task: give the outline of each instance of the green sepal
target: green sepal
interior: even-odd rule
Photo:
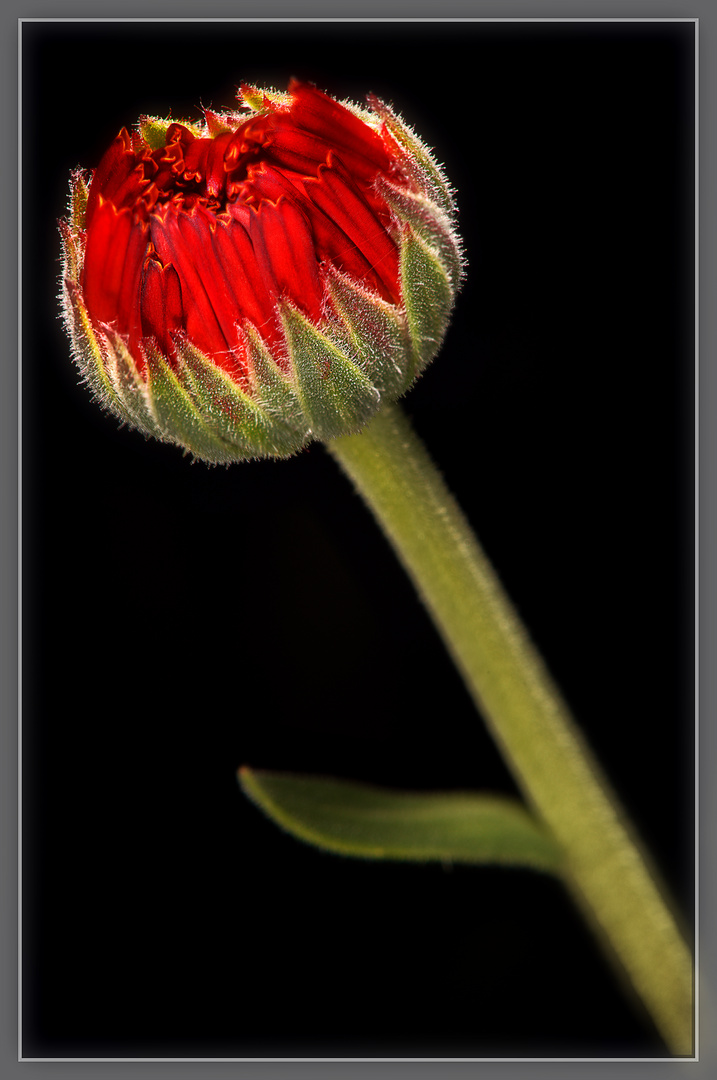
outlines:
[[[85,225],[87,203],[89,191],[88,185],[82,172],[78,170],[72,176],[70,214],[70,220],[72,229],[76,231],[84,229]]]
[[[209,463],[228,463],[242,459],[242,454],[203,417],[195,397],[182,383],[160,352],[148,344],[145,351],[149,374],[149,388],[154,414],[161,429],[164,440],[176,443],[195,456]]]
[[[81,298],[79,282],[84,255],[84,242],[80,234],[72,229],[68,221],[63,219],[58,222],[63,254],[63,271],[62,278],[65,307],[67,311],[75,306],[75,294]]]
[[[368,102],[374,112],[382,121],[386,128],[404,151],[405,155],[403,166],[415,182],[450,216],[456,209],[453,193],[439,166],[428,149],[407,124],[389,106],[374,95],[369,95]]]
[[[72,225],[66,221],[59,222],[64,254],[63,292],[65,321],[71,338],[75,360],[91,391],[102,407],[113,413],[121,422],[137,428],[147,435],[162,437],[162,433],[153,416],[146,394],[146,385],[137,370],[132,357],[119,335],[107,333],[100,335],[92,324],[79,283],[80,270],[83,254],[83,239],[80,231],[85,219],[88,188],[81,173],[73,173],[71,193],[71,211]]]
[[[270,88],[256,87],[246,84],[239,87],[237,94],[237,100],[245,105],[258,115],[275,110],[277,107],[288,106],[291,101],[291,94]]]
[[[113,335],[107,352],[106,371],[113,384],[115,390],[123,409],[122,419],[146,435],[164,439],[164,432],[154,413],[148,385],[137,369],[134,359],[128,348],[118,335]]]
[[[400,269],[402,284],[402,292],[406,309],[413,349],[414,370],[408,384],[430,363],[440,347],[447,328],[452,308],[453,294],[451,283],[440,260],[433,250],[409,225],[404,225],[400,241]]]
[[[391,399],[398,398],[405,388],[405,367],[410,348],[407,325],[396,307],[371,294],[351,279],[333,269],[327,273],[327,283],[334,307],[340,318],[351,353],[356,355],[360,367],[382,396]]]
[[[124,423],[132,425],[134,421],[122,400],[122,396],[107,370],[107,356],[112,352],[109,342],[105,341],[104,349],[93,327],[77,282],[71,278],[64,278],[65,317],[72,344],[74,357],[82,376],[85,380],[94,396],[103,408],[112,412]]]
[[[375,413],[380,403],[380,394],[363,371],[332,341],[313,326],[305,317],[289,304],[285,303],[280,306],[289,350],[289,358],[302,408],[315,438],[324,440],[355,432],[361,429]]]
[[[244,340],[248,379],[251,385],[252,396],[262,407],[266,413],[280,423],[284,423],[299,435],[303,444],[310,438],[309,427],[298,398],[294,381],[284,374],[259,335],[250,323],[246,323],[244,329]]]
[[[164,148],[166,144],[166,134],[169,127],[176,123],[188,128],[195,136],[202,136],[202,126],[192,121],[154,117],[145,115],[139,118],[137,129],[151,151]]]
[[[516,798],[471,792],[405,792],[331,778],[274,773],[242,767],[237,775],[243,791],[272,821],[297,838],[333,853],[370,859],[513,866],[557,873],[561,867],[561,851],[555,840]]]
[[[228,116],[208,110],[205,113],[205,121],[209,135],[214,138],[221,134],[233,133],[238,125],[234,116]]]
[[[253,399],[226,373],[206,358],[195,348],[188,344],[179,349],[181,365],[180,379],[191,392],[203,421],[211,432],[234,447],[234,460],[271,456],[287,457],[296,452],[305,442],[304,433],[290,422],[290,413],[283,413],[279,407],[270,411],[269,405]]]
[[[454,299],[464,275],[464,259],[459,237],[448,216],[433,203],[423,196],[398,188],[393,184],[380,178],[376,185],[377,190],[400,220],[411,225],[415,233],[434,249],[443,264],[449,277]]]

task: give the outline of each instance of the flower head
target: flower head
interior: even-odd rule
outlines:
[[[64,315],[78,365],[102,404],[128,423],[212,463],[291,454],[315,438],[327,439],[360,430],[385,400],[402,395],[437,352],[444,335],[463,268],[451,192],[428,151],[387,105],[371,97],[367,110],[336,101],[307,83],[291,82],[287,95],[245,87],[239,92],[244,112],[205,112],[202,125],[143,117],[132,135],[123,128],[89,178],[79,171],[72,175],[69,217],[62,221]]]

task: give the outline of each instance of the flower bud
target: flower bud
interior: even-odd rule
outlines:
[[[205,113],[202,125],[143,117],[132,135],[123,128],[89,179],[80,170],[72,176],[69,215],[60,224],[63,247],[63,308],[77,364],[101,405],[146,434],[180,445],[196,457],[212,463],[292,454],[314,439],[326,440],[361,430],[384,401],[401,397],[435,355],[445,334],[463,268],[452,193],[429,152],[389,107],[371,96],[367,110],[336,101],[309,84],[292,82],[286,95],[242,87],[243,113]]]

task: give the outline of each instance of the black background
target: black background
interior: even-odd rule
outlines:
[[[558,882],[529,871],[369,864],[319,853],[280,832],[243,798],[235,779],[238,765],[327,774],[410,788],[476,788],[514,792],[513,782],[415,596],[370,516],[320,446],[291,460],[208,469],[103,417],[78,380],[58,316],[58,219],[65,211],[70,169],[95,166],[112,137],[142,113],[198,118],[200,105],[231,106],[238,81],[284,87],[292,74],[359,101],[370,89],[391,102],[437,153],[458,193],[469,271],[443,351],[404,404],[467,514],[689,920],[693,902],[693,186],[693,26],[689,24],[236,24],[29,24],[23,26],[23,323],[24,715],[23,1052],[26,1057],[308,1057],[659,1056],[667,1053],[649,1021],[623,991]]]

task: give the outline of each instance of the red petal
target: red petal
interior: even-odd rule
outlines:
[[[177,271],[184,300],[186,333],[189,340],[222,367],[236,375],[238,357],[231,353],[241,344],[237,325],[249,318],[271,345],[280,340],[273,318],[273,307],[246,231],[239,221],[218,219],[199,204],[188,212],[172,206],[162,215],[152,216],[152,236],[158,253],[165,263],[171,262]]]
[[[396,246],[382,222],[377,218],[340,162],[332,160],[329,166],[321,166],[317,180],[309,178],[304,182],[304,186],[313,203],[342,230],[368,261],[374,276],[381,284],[381,292],[394,303],[399,297],[398,272],[398,254]]]
[[[177,181],[184,169],[184,151],[179,141],[175,142],[153,152],[151,156],[157,167],[157,171],[153,178],[154,183],[166,193],[172,192]]]
[[[175,347],[170,333],[180,331],[183,326],[183,314],[181,284],[175,269],[171,264],[163,266],[155,259],[148,259],[145,264],[142,276],[140,294],[142,337],[155,337],[162,352],[169,357],[175,355]]]
[[[264,163],[249,170],[249,178],[241,187],[242,201],[232,205],[229,212],[238,217],[239,208],[249,204],[257,204],[264,200],[276,202],[283,197],[300,207],[311,226],[316,259],[318,263],[328,259],[357,279],[373,279],[372,266],[345,233],[308,197],[302,178]]]
[[[231,168],[237,168],[249,157],[256,156],[261,150],[262,158],[269,158],[275,162],[303,174],[315,175],[318,165],[325,162],[331,146],[313,134],[301,131],[288,116],[275,114],[261,118],[261,124],[257,121],[251,121],[238,130],[233,137],[227,156]]]
[[[183,168],[183,178],[187,180],[194,179],[201,181],[206,174],[206,168],[207,158],[211,144],[211,140],[207,139],[196,139],[185,149]]]
[[[189,213],[170,205],[164,207],[164,213],[154,213],[151,220],[152,240],[163,264],[173,264],[180,280],[182,295],[186,297],[186,330],[188,338],[202,351],[209,354],[225,353],[229,346],[215,309],[217,290],[207,266],[206,254],[211,245],[211,232],[208,220],[195,209]]]
[[[323,292],[312,235],[307,219],[299,208],[291,201],[281,197],[278,203],[262,202],[258,212],[252,216],[250,235],[260,269],[276,298],[287,297],[300,307],[312,318],[318,321],[322,310]]]
[[[232,219],[240,223],[248,232],[251,216],[251,208],[242,201],[236,201],[228,205],[228,212]]]
[[[381,137],[363,121],[347,108],[310,84],[292,81],[288,87],[292,96],[291,119],[305,130],[319,136],[327,143],[335,147],[347,166],[349,162],[342,151],[347,151],[349,158],[359,158],[370,171],[388,170],[391,162]]]
[[[184,125],[177,123],[171,123],[167,129],[165,137],[165,144],[168,149],[171,146],[177,146],[181,149],[183,156],[187,152],[189,147],[195,142],[196,136]]]
[[[122,182],[107,186],[103,196],[113,203],[118,210],[124,207],[137,210],[140,214],[144,212],[145,200],[152,186],[152,182],[146,178],[145,169],[145,161],[140,161],[132,171]],[[156,171],[152,167],[152,172]],[[148,164],[153,165],[150,161]]]
[[[130,334],[139,329],[139,284],[142,266],[148,249],[148,230],[145,222],[136,222],[131,211],[127,209],[117,211],[112,204],[100,198],[93,216],[92,226],[88,231],[82,282],[85,299],[89,313],[97,321],[114,325],[120,334]]]
[[[301,195],[302,201],[306,201],[304,196],[303,187],[292,184],[284,173],[262,161],[259,166],[249,166],[247,180],[238,185],[242,203],[257,204],[262,200],[276,202],[283,196],[293,200]]]
[[[252,118],[239,126],[229,141],[225,153],[225,166],[228,172],[235,171],[244,166],[247,160],[256,156],[269,140],[269,133],[274,121],[274,117],[267,115]]]
[[[227,178],[227,169],[225,165],[225,152],[233,137],[233,133],[225,132],[214,138],[206,138],[196,139],[187,149],[184,161],[184,179],[188,180],[192,179],[199,183],[204,193],[216,198],[223,192]]]
[[[229,133],[223,133],[210,140],[201,140],[210,144],[206,160],[205,171],[205,189],[207,194],[216,198],[223,192],[227,177],[227,170],[225,166],[224,157],[227,147],[233,136]]]
[[[356,246],[338,226],[321,210],[307,199],[306,213],[311,223],[318,261],[328,260],[358,280],[374,280],[374,275],[370,264]]]
[[[136,167],[137,161],[136,156],[132,150],[132,143],[128,132],[124,127],[104,155],[93,175],[88,196],[85,224],[88,229],[98,204],[100,195],[107,197],[107,193],[123,183]]]
[[[267,340],[274,340],[276,336],[273,331],[274,321],[273,301],[267,283],[262,276],[252,242],[246,228],[237,219],[227,223],[219,218],[212,240],[217,263],[217,272],[221,274],[233,298],[233,322],[249,319]]]

